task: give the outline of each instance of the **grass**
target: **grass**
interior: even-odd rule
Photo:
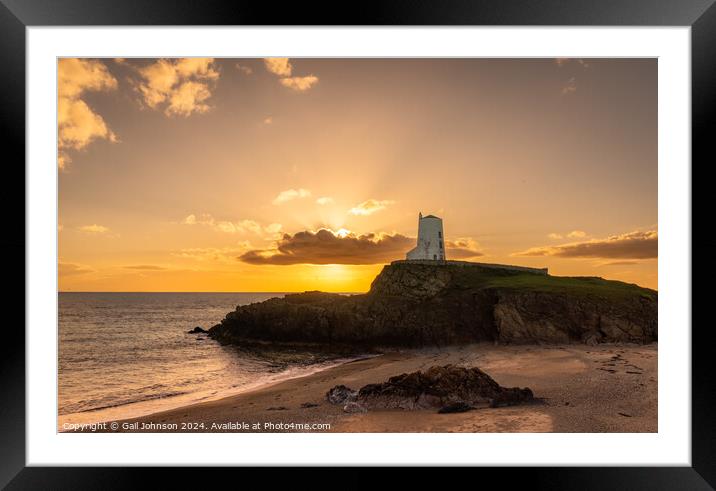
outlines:
[[[459,268],[454,277],[456,286],[464,288],[499,288],[530,291],[602,297],[615,299],[637,296],[648,298],[656,298],[657,292],[637,285],[613,280],[607,280],[597,277],[572,277],[550,276],[504,270],[472,267],[468,268]]]

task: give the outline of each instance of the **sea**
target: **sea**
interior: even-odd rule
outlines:
[[[99,293],[59,292],[58,366],[58,431],[62,431],[66,423],[91,423],[136,417],[195,403],[217,399],[283,380],[307,375],[351,360],[324,353],[300,352],[267,349],[257,352],[234,346],[223,346],[202,334],[188,334],[196,325],[206,329],[220,322],[226,314],[238,306],[284,296],[284,293]]]

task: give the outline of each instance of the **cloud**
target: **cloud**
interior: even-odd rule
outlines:
[[[178,86],[168,97],[168,104],[165,110],[166,115],[175,115],[188,116],[194,112],[203,113],[208,112],[211,107],[204,102],[212,95],[206,84],[191,81],[187,81]]]
[[[369,199],[351,208],[347,213],[358,216],[367,216],[382,210],[388,206],[394,204],[395,202],[391,200],[381,200]]]
[[[238,260],[251,264],[291,265],[296,264],[379,264],[402,258],[406,251],[412,248],[416,240],[399,234],[374,234],[356,235],[351,233],[339,235],[331,230],[327,229],[321,229],[315,232],[309,231],[298,232],[292,235],[284,234],[273,249],[251,250],[239,256]]]
[[[649,259],[658,257],[658,233],[655,229],[650,231],[636,231],[619,235],[611,236],[605,239],[597,239],[554,246],[535,247],[513,255],[517,256],[549,256],[569,258],[593,258],[616,259]]]
[[[406,252],[415,246],[416,239],[396,233],[372,233],[359,235],[344,229],[337,231],[323,228],[317,231],[303,231],[292,234],[285,234],[278,240],[273,248],[249,250],[237,258],[241,261],[257,265],[329,264],[350,264],[357,265],[386,263],[398,259],[403,259]],[[447,257],[458,258],[476,257],[482,255],[476,242],[469,238],[463,238],[453,241],[446,241]]]
[[[264,228],[265,232],[271,234],[279,234],[282,229],[282,225],[279,223],[272,223],[265,227]]]
[[[284,78],[280,79],[280,83],[284,86],[299,92],[307,91],[313,86],[319,82],[319,78],[312,74],[311,75],[299,77],[292,77]]]
[[[204,113],[212,109],[206,102],[211,96],[211,91],[215,82],[219,77],[219,72],[212,58],[183,58],[179,59],[161,59],[149,65],[136,69],[141,80],[135,82],[135,88],[141,96],[144,104],[149,108],[158,109],[163,105],[166,116],[178,115],[186,117],[194,113]]]
[[[446,255],[446,259],[465,259],[475,257],[484,256],[484,253],[480,251],[480,246],[476,241],[470,238],[459,238],[452,241],[448,240],[445,241]]]
[[[639,264],[639,262],[637,261],[621,260],[623,261],[612,261],[599,264],[599,266],[623,266]]]
[[[305,76],[293,76],[293,67],[288,58],[264,58],[264,65],[268,71],[280,77],[280,82],[283,86],[298,92],[305,92],[319,82],[319,78],[312,74]]]
[[[561,91],[563,95],[570,94],[576,92],[577,90],[576,80],[575,77],[571,77],[567,82],[565,86],[563,86],[562,91]]]
[[[291,189],[283,191],[279,193],[272,203],[275,205],[280,205],[289,201],[302,198],[310,197],[312,193],[308,190],[303,188],[297,189]]]
[[[79,230],[86,233],[95,234],[104,234],[109,232],[110,230],[108,227],[96,224],[88,225],[79,227]]]
[[[586,232],[579,230],[574,230],[566,234],[566,237],[571,238],[582,238],[587,237],[588,234]],[[550,239],[555,240],[559,240],[564,238],[564,235],[559,233],[551,233],[546,236]]]
[[[190,214],[182,220],[181,224],[193,226],[197,225],[209,227],[219,232],[234,234],[239,233],[247,233],[260,234],[265,233],[273,235],[279,232],[282,226],[277,223],[273,223],[263,228],[257,221],[246,219],[234,222],[225,220],[217,220],[210,214],[205,213],[198,217],[194,214]]]
[[[85,274],[93,273],[95,270],[85,265],[70,263],[58,262],[58,276],[69,276]]]
[[[317,204],[322,206],[327,205],[335,203],[334,202],[333,198],[329,197],[319,197],[316,201]]]
[[[293,67],[289,61],[289,58],[265,58],[264,61],[265,66],[268,71],[276,75],[283,77],[291,77]]]
[[[63,58],[58,61],[58,165],[61,170],[71,161],[68,150],[82,150],[93,141],[99,139],[103,139],[113,142],[117,142],[117,137],[109,128],[101,116],[93,111],[82,98],[83,94],[90,91],[97,92],[117,89],[117,81],[109,72],[104,64],[99,61],[70,58]]]
[[[145,271],[163,271],[168,269],[168,268],[160,266],[154,265],[129,265],[123,267],[126,269]]]

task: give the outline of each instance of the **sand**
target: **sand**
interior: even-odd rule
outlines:
[[[281,431],[360,432],[657,432],[657,345],[627,345],[499,346],[477,344],[465,346],[392,352],[372,358],[354,361],[307,376],[289,380],[218,400],[206,402],[119,422],[117,431],[150,432],[223,431],[272,432]],[[382,382],[391,376],[448,363],[479,367],[504,386],[530,387],[538,401],[528,405],[499,408],[485,408],[457,414],[439,414],[432,410],[409,411],[389,410],[350,414],[326,401],[325,394],[331,387],[342,383],[356,390],[365,384]]]

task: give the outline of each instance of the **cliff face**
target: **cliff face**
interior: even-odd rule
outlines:
[[[441,265],[399,263],[386,266],[373,282],[367,294],[349,296],[316,292],[293,294],[259,303],[239,307],[208,332],[211,337],[225,344],[238,344],[255,342],[314,343],[323,345],[362,348],[382,346],[402,346],[411,347],[493,341],[505,343],[610,342],[619,341],[645,343],[657,340],[657,292],[632,285],[595,278],[555,277],[468,265],[445,264]]]

